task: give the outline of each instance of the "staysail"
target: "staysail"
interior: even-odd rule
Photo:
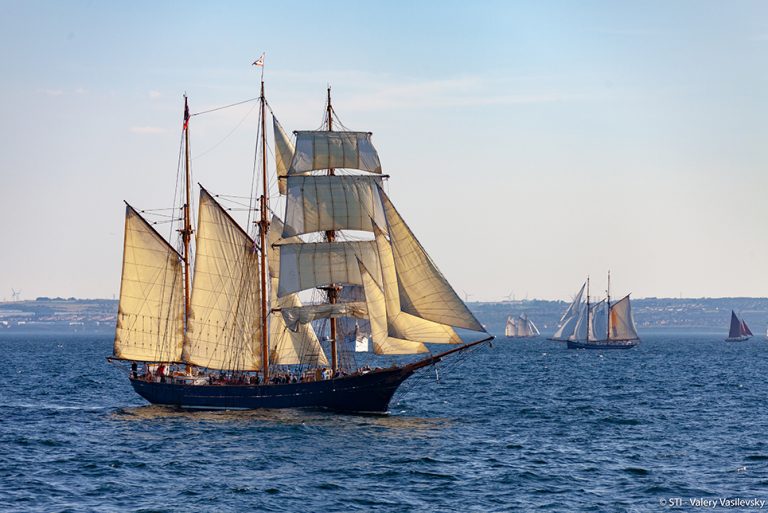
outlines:
[[[280,194],[285,195],[287,187],[286,180],[294,152],[294,147],[290,139],[283,129],[275,116],[273,114],[273,130],[275,142],[275,151],[276,169],[278,180],[278,189]]]
[[[610,309],[610,340],[622,341],[637,340],[639,339],[631,309],[630,297],[628,295],[623,298],[612,305]]]
[[[578,318],[586,283],[584,283],[561,318],[558,324],[558,328],[552,338],[554,340],[567,340],[574,332]]]
[[[184,336],[184,295],[182,257],[133,208],[127,205],[126,210],[122,275],[113,355],[118,358],[142,361],[167,362],[180,361]]]
[[[398,280],[401,308],[404,312],[442,324],[484,332],[484,328],[469,310],[434,264],[384,192],[381,192],[389,228],[390,238]]]

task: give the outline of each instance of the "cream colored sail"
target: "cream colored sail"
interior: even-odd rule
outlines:
[[[294,156],[288,174],[301,174],[315,170],[334,168],[343,168],[360,170],[375,173],[381,173],[381,166],[378,155],[371,141],[371,134],[366,132],[298,131]]]
[[[194,278],[191,297],[191,311],[187,333],[190,349],[188,362],[199,366],[216,369],[241,370],[259,370],[261,363],[260,294],[257,254],[252,240],[208,193],[202,188],[200,197]]]
[[[127,205],[126,212],[122,276],[113,356],[130,360],[164,362],[180,361],[184,334],[184,299],[183,268],[180,255],[131,207]]]
[[[554,340],[567,340],[574,332],[578,318],[586,283],[584,283],[576,295],[566,311],[561,318],[558,324],[558,328],[552,338]]]
[[[412,315],[401,310],[399,287],[393,254],[391,245],[381,230],[375,229],[375,236],[381,267],[383,286],[387,304],[387,312],[389,333],[394,337],[424,342],[457,344],[463,342],[452,327]]]
[[[478,331],[486,331],[469,310],[434,264],[385,194],[382,190],[381,194],[385,207],[385,213],[387,218],[395,265],[400,286],[401,311],[442,324]]]
[[[629,295],[623,298],[611,306],[610,313],[610,340],[634,340],[639,339],[632,313]]]
[[[371,327],[371,340],[375,354],[415,354],[428,352],[427,348],[423,343],[411,341],[389,336],[387,321],[387,310],[384,292],[361,262],[360,271],[365,291],[366,301]]]
[[[281,311],[285,324],[290,330],[296,330],[300,324],[307,324],[318,319],[329,318],[352,317],[364,319],[368,317],[367,305],[363,302],[347,302],[349,303],[321,304],[316,304],[293,307],[283,307]]]
[[[279,193],[285,195],[287,188],[286,180],[294,152],[294,147],[292,142],[281,126],[277,119],[273,115],[273,130],[275,142],[275,153],[276,167],[278,179],[278,185]]]
[[[372,232],[375,226],[386,230],[386,222],[379,192],[381,183],[381,176],[292,176],[288,178],[286,216],[283,238],[307,233],[334,230],[359,230]]]
[[[311,324],[299,324],[293,329],[288,329],[281,312],[274,312],[270,317],[269,323],[270,363],[281,365],[303,364],[313,366],[327,366],[329,363]],[[277,309],[302,307],[302,303],[297,294],[293,293],[278,299],[277,294],[279,279],[279,258],[280,247],[275,245],[280,239],[283,228],[282,220],[278,216],[273,216],[268,234],[269,242],[268,254],[271,286],[270,291],[270,302],[271,308]],[[285,242],[297,242],[301,240],[297,237],[288,239]]]
[[[375,269],[374,279],[381,284],[380,266],[375,241],[348,242],[292,243],[280,245],[280,273],[278,297],[283,297],[288,294],[331,284],[362,284],[362,280],[357,262],[359,258],[368,269]]]

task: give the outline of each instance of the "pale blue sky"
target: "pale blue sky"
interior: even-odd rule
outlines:
[[[267,97],[286,130],[313,129],[321,120],[326,83],[333,86],[335,109],[348,128],[373,131],[395,204],[449,280],[473,299],[495,300],[514,292],[517,297],[568,298],[589,273],[600,288],[610,267],[616,294],[632,291],[636,296],[690,296],[767,295],[768,147],[768,2],[444,2],[0,2],[0,185],[0,299],[10,296],[10,288],[22,289],[24,298],[42,295],[109,297],[118,292],[121,257],[123,198],[143,209],[170,206],[175,182],[182,93],[189,93],[193,112],[258,95],[258,71],[249,64],[267,50]],[[193,120],[194,177],[215,193],[248,194],[256,119],[251,104]]]

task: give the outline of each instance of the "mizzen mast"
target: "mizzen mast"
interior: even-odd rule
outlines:
[[[267,173],[266,120],[266,103],[264,91],[264,82],[262,74],[260,99],[261,121],[262,171],[262,194],[260,200],[260,215],[259,226],[260,250],[261,310],[261,351],[263,379],[266,383],[269,376],[269,345],[267,319],[268,312],[267,280],[267,235],[269,228],[269,195]]]

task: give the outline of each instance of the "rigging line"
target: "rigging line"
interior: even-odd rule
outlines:
[[[222,144],[240,128],[245,121],[252,113],[256,106],[254,105],[240,120],[231,131],[220,140],[211,147],[210,148],[195,156],[192,160],[196,160],[203,157],[211,152],[217,148]]]
[[[210,113],[229,108],[250,102],[254,101],[259,100],[259,97],[255,97],[235,103],[215,108],[190,114],[190,117],[192,117]]]

